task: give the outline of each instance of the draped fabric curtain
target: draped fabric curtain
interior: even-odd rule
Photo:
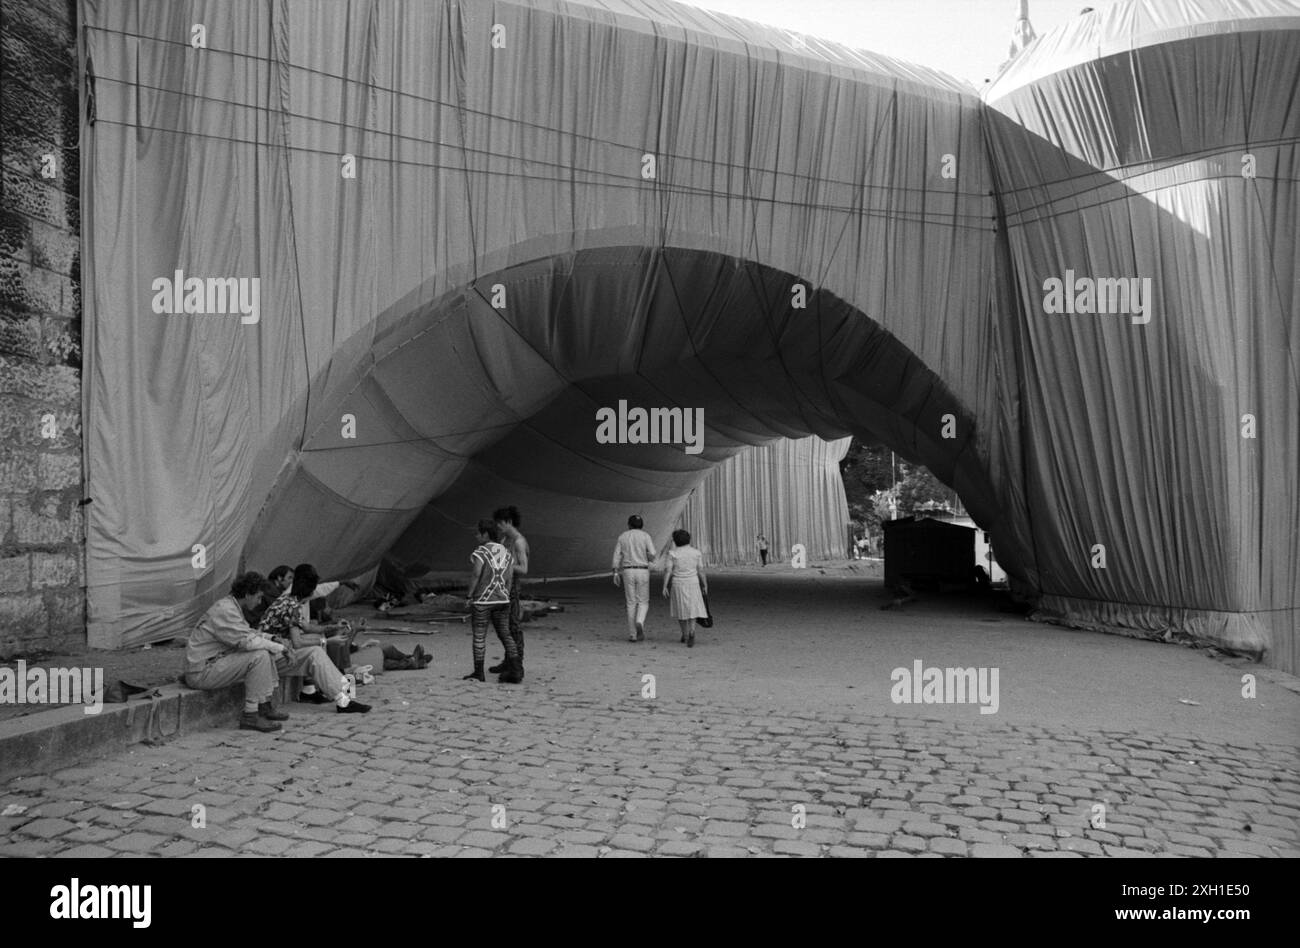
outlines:
[[[1299,19],[1287,0],[1128,0],[1085,15],[1027,48],[981,98],[943,73],[659,0],[81,0],[82,50],[88,81],[82,164],[89,642],[114,648],[181,634],[241,569],[311,561],[327,576],[365,573],[386,558],[407,569],[461,567],[471,524],[504,503],[520,506],[540,570],[554,575],[601,567],[632,506],[650,522],[673,523],[718,465],[777,439],[872,437],[934,471],[992,536],[999,564],[1063,621],[1153,636],[1184,636],[1257,653],[1296,668],[1298,387],[1295,333]],[[598,413],[621,405],[703,413],[700,451],[675,438],[602,440]],[[1049,306],[1045,286],[1064,279],[1137,280],[1151,318],[1130,318]],[[732,503],[829,512],[817,459]],[[729,552],[750,532],[705,491],[703,517]],[[803,514],[771,514],[774,533]]]
[[[808,561],[847,557],[848,508],[838,463],[847,455],[851,437],[829,442],[813,437],[795,440],[785,439],[739,453],[711,470],[699,488],[690,495],[679,523],[692,534],[692,544],[703,551],[707,565],[752,565],[759,562],[756,537],[761,534],[767,538],[770,563],[789,563],[794,545],[803,545]]]

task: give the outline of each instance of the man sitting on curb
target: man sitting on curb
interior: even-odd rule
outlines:
[[[320,691],[301,696],[298,700],[314,703],[335,702],[340,713],[368,713],[371,706],[350,698],[346,691],[342,674],[330,659],[322,646],[323,636],[303,632],[300,605],[310,600],[317,584],[317,573],[310,565],[305,564],[295,569],[292,586],[265,611],[259,628],[262,633],[272,636],[288,649],[285,661],[278,662],[279,673],[284,676],[303,675]]]
[[[299,602],[301,618],[300,628],[306,632],[320,635],[327,654],[341,672],[348,673],[350,664],[350,646],[354,635],[347,622],[331,624],[324,621],[317,623],[311,617],[312,606],[319,602],[324,610],[324,599],[341,586],[356,590],[358,585],[353,582],[320,582],[316,575],[317,584],[309,600]],[[272,604],[282,593],[291,590],[296,572],[308,571],[315,575],[315,569],[309,564],[301,564],[296,570],[286,565],[280,565],[274,568],[269,575],[269,580],[276,588],[267,601]],[[302,694],[313,701],[316,690],[313,684],[304,684]],[[250,617],[249,624],[259,628],[262,616],[259,612],[256,623]]]
[[[241,682],[245,688],[244,707],[238,728],[269,732],[281,731],[280,721],[288,719],[287,714],[274,708],[271,701],[278,679],[274,657],[284,654],[286,647],[254,631],[244,620],[243,610],[254,610],[263,603],[263,577],[254,571],[238,576],[232,585],[230,595],[213,604],[198,623],[187,644],[184,683],[190,687],[201,690],[216,690]]]

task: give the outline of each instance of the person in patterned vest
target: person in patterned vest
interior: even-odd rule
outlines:
[[[494,520],[479,520],[477,529],[479,546],[472,552],[468,600],[472,616],[474,670],[463,679],[485,681],[484,666],[487,627],[491,623],[507,654],[497,681],[517,684],[522,678],[518,649],[509,628],[509,615],[514,563],[513,555],[500,543],[500,533]]]

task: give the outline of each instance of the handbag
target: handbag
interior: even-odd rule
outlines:
[[[706,617],[701,619],[696,619],[697,624],[703,628],[712,628],[714,624],[714,617],[712,616],[711,609],[707,595],[701,589],[701,596],[705,605]]]

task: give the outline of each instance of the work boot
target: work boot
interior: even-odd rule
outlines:
[[[482,661],[474,662],[474,671],[466,676],[463,676],[462,680],[476,680],[481,682],[485,682],[484,665]]]
[[[521,664],[517,658],[512,662],[508,657],[504,668],[498,678],[498,682],[503,683],[520,683],[523,679],[523,669]]]
[[[243,712],[238,725],[239,729],[255,730],[264,733],[271,733],[281,731],[283,727],[279,723],[267,720],[257,712]]]
[[[269,700],[260,704],[258,710],[258,714],[263,718],[269,721],[284,721],[289,719],[289,714],[276,708],[272,702]]]

